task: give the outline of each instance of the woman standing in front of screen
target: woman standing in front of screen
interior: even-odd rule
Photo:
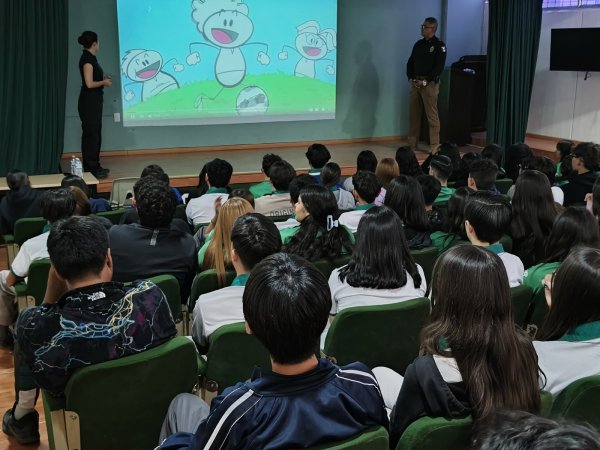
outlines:
[[[95,177],[101,179],[107,177],[109,170],[100,166],[99,156],[101,144],[102,113],[103,105],[103,89],[112,85],[110,77],[104,75],[103,71],[97,60],[96,55],[99,48],[98,37],[96,33],[91,31],[84,31],[78,39],[78,43],[84,47],[79,63],[79,70],[81,75],[82,83],[78,104],[78,111],[82,126],[82,140],[81,147],[84,171],[92,172]]]

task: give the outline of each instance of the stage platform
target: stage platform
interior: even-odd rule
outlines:
[[[225,159],[233,165],[234,171],[231,183],[257,183],[263,181],[264,177],[261,171],[262,156],[266,153],[274,153],[291,163],[299,172],[308,171],[308,164],[304,155],[311,142],[256,145],[187,148],[129,151],[114,151],[102,152],[101,164],[111,170],[109,177],[98,182],[97,189],[98,193],[110,193],[113,179],[128,177],[138,177],[145,166],[152,164],[158,164],[169,174],[172,186],[180,188],[191,188],[198,184],[198,175],[204,164],[215,158]],[[397,137],[338,141],[321,141],[331,152],[333,161],[340,165],[343,177],[354,174],[356,169],[356,157],[362,150],[369,149],[375,153],[378,159],[389,157],[393,158],[397,148],[407,144],[406,138],[401,136]],[[558,138],[549,138],[531,135],[527,137],[526,142],[536,153],[555,159],[554,149]],[[473,144],[460,148],[462,153],[472,151],[479,152],[485,144],[485,132],[473,134]],[[69,172],[71,154],[64,154],[61,163],[63,171]],[[423,161],[428,153],[420,150],[417,154],[419,161]],[[423,142],[420,147],[425,148]]]

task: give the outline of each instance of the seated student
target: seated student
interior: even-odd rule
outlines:
[[[501,179],[506,178],[506,174],[502,166],[502,160],[504,153],[504,149],[500,145],[492,143],[487,145],[482,149],[481,153],[481,157],[485,159],[491,160],[497,165],[498,169],[497,179]]]
[[[559,161],[556,166],[556,178],[562,178],[567,174],[563,174],[562,169],[564,165],[565,160],[570,156],[573,149],[575,145],[573,141],[567,140],[562,140],[556,143],[556,153],[558,153]],[[567,173],[571,171],[568,169]],[[569,167],[570,165],[570,159],[569,161]]]
[[[309,163],[309,174],[314,177],[318,184],[321,184],[321,179],[320,174],[321,170],[325,165],[331,158],[330,152],[325,145],[318,143],[314,143],[309,146],[305,155]]]
[[[421,248],[430,246],[432,243],[430,237],[429,225],[426,213],[425,203],[421,186],[415,178],[404,175],[400,175],[391,181],[388,187],[385,200],[385,206],[389,207],[398,215],[402,222],[405,234],[410,248]]]
[[[323,168],[320,175],[321,179],[321,183],[333,193],[336,199],[336,201],[340,210],[349,210],[354,209],[356,202],[353,195],[349,192],[338,187],[338,184],[340,180],[341,170],[337,163],[329,162]]]
[[[475,428],[472,450],[577,450],[600,450],[600,433],[588,426],[569,424],[560,424],[550,419],[533,415],[527,412],[503,410],[497,412],[481,422]]]
[[[204,194],[187,202],[186,213],[189,222],[195,225],[205,223],[209,223],[215,215],[215,207],[214,202],[219,196],[224,201],[227,197],[229,193],[229,185],[233,171],[231,164],[224,160],[217,158],[206,164],[206,168],[205,181],[208,188]]]
[[[448,202],[447,212],[442,230],[431,233],[432,244],[442,253],[451,247],[457,244],[468,240],[465,229],[464,222],[464,211],[466,203],[469,197],[474,191],[467,187],[462,187],[457,189]]]
[[[544,174],[548,179],[551,186],[551,189],[554,201],[560,205],[563,205],[564,199],[564,192],[556,183],[556,167],[553,161],[546,157],[532,157],[530,160],[526,170],[536,170]],[[511,187],[514,193],[515,184]],[[513,196],[509,191],[508,195],[512,198]]]
[[[474,152],[466,152],[462,157],[460,161],[460,168],[458,171],[458,175],[454,183],[455,188],[463,187],[468,185],[470,170],[472,164],[477,161],[481,161],[482,159],[481,154]]]
[[[89,200],[86,194],[79,187],[71,186],[67,188],[73,196],[76,206],[73,215],[80,216],[91,216],[95,220],[102,224],[107,230],[111,228],[114,224],[110,220],[105,217],[97,216],[91,214],[91,205]]]
[[[572,169],[574,173],[569,180],[569,183],[561,186],[564,192],[564,206],[579,205],[585,205],[585,197],[587,193],[591,192],[592,187],[599,175],[597,173],[600,169],[600,145],[590,142],[578,144],[572,151]]]
[[[514,325],[511,308],[511,297],[504,265],[497,255],[475,246],[461,245],[450,249],[439,258],[434,269],[431,294],[432,310],[429,323],[422,332],[420,357],[407,367],[404,378],[387,368],[375,368],[374,372],[379,384],[387,407],[393,407],[390,419],[390,448],[395,448],[402,434],[411,423],[424,416],[455,418],[472,415],[476,422],[484,419],[500,408],[518,409],[537,413],[540,406],[537,359],[533,345],[528,335]]]
[[[303,188],[300,192],[295,211],[296,220],[301,224],[297,227],[280,230],[285,252],[298,255],[311,261],[327,258],[334,258],[344,254],[352,253],[354,237],[351,231],[342,225],[334,196],[326,187],[318,185],[311,185]]]
[[[443,204],[447,203],[457,189],[448,187],[448,182],[453,170],[452,162],[449,158],[443,155],[437,155],[432,158],[430,165],[429,175],[433,176],[440,182],[441,186],[440,192],[436,198],[433,204]]]
[[[200,197],[207,193],[209,188],[207,180],[207,168],[210,163],[211,162],[204,164],[198,176],[198,183],[195,189],[189,192],[188,196],[184,200],[186,206],[192,200]]]
[[[375,173],[380,184],[382,186],[379,194],[376,198],[374,202],[375,206],[383,206],[387,189],[391,180],[400,175],[399,168],[398,164],[395,159],[391,158],[383,158],[377,165]]]
[[[512,179],[515,183],[522,168],[527,167],[531,158],[534,156],[529,146],[523,143],[517,143],[512,145],[511,145],[506,149],[504,166],[507,177]]]
[[[530,286],[535,294],[543,289],[542,282],[546,276],[556,271],[567,256],[572,248],[579,246],[598,247],[600,243],[600,234],[596,220],[584,207],[568,207],[558,215],[555,220],[546,245],[546,257],[541,263],[527,269],[524,274],[523,284]]]
[[[333,270],[329,279],[332,301],[331,315],[334,316],[339,312],[347,308],[357,306],[369,306],[390,304],[425,296],[426,292],[426,280],[422,268],[414,262],[409,250],[399,217],[390,209],[384,206],[372,208],[365,212],[359,224],[355,249],[348,265]]]
[[[388,421],[379,388],[370,370],[363,363],[354,363],[341,368],[326,359],[317,359],[315,353],[331,307],[331,298],[326,279],[312,264],[296,256],[279,253],[266,258],[254,268],[247,282],[243,295],[243,309],[247,332],[253,334],[267,349],[271,356],[272,368],[255,368],[251,380],[226,389],[212,401],[210,409],[199,397],[191,394],[180,394],[171,402],[161,433],[161,439],[167,438],[159,448],[218,448],[224,450],[247,450],[277,448],[306,448],[344,440],[356,436],[372,426],[387,427]]]
[[[356,166],[357,166],[355,174],[361,171],[375,172],[378,163],[377,158],[374,153],[370,150],[363,150],[358,154]],[[352,181],[352,177],[347,177],[343,184],[343,188],[352,193],[354,189]]]
[[[463,179],[466,181],[469,172],[462,172],[463,167],[459,151],[457,146],[455,143],[446,141],[441,144],[436,153],[430,153],[421,165],[422,172],[432,174],[430,170],[432,160],[438,156],[443,156],[450,159],[452,170],[447,180],[453,182]]]
[[[498,172],[498,167],[492,160],[486,159],[480,159],[482,160],[474,161],[469,167],[469,176],[467,182],[468,187],[476,191],[489,191],[495,194],[501,194],[495,187],[495,182]]]
[[[231,238],[231,231],[237,219],[243,215],[254,211],[251,205],[244,198],[231,198],[226,201],[217,209],[218,213],[215,217],[215,222],[214,227],[207,236],[204,244],[198,252],[198,266],[202,271],[212,269],[216,269],[218,280],[221,287],[225,285],[226,271],[233,269],[231,254],[232,245]]]
[[[281,237],[273,221],[260,214],[254,213],[248,213],[239,217],[234,223],[230,234],[231,248],[229,257],[236,272],[236,276],[231,285],[210,293],[202,295],[197,299],[193,312],[192,337],[199,346],[204,348],[208,347],[210,335],[217,329],[224,325],[244,321],[242,306],[242,297],[247,279],[254,266],[267,257],[281,251]]]
[[[91,214],[95,214],[99,212],[105,212],[113,210],[110,204],[107,199],[101,198],[94,198],[90,197],[90,192],[89,188],[85,182],[81,177],[75,175],[69,174],[64,177],[61,182],[61,187],[68,188],[72,186],[76,187],[82,190],[88,198],[90,203],[91,210],[90,211]]]
[[[547,275],[544,281],[545,294],[550,310],[534,345],[539,359],[540,370],[544,375],[540,377],[540,387],[556,396],[571,383],[587,376],[600,375],[600,301],[600,249],[580,247],[573,250],[553,275]]]
[[[434,177],[430,175],[419,175],[417,180],[421,186],[425,203],[427,220],[428,218],[430,232],[441,231],[443,228],[447,211],[446,208],[442,208],[434,205],[436,199],[441,191],[441,183]]]
[[[415,177],[424,174],[419,164],[415,154],[413,150],[408,146],[404,146],[399,148],[398,148],[395,155],[395,159],[399,167],[399,171],[401,175],[405,175],[411,177]]]
[[[57,221],[71,216],[75,210],[76,204],[73,195],[66,189],[60,188],[44,192],[41,197],[41,206],[42,216],[49,223],[41,234],[25,241],[19,250],[9,270],[0,270],[0,327],[7,327],[13,324],[17,316],[15,284],[24,279],[28,276],[30,266],[32,262],[39,259],[48,258],[47,243],[50,225]]]
[[[160,165],[154,164],[150,164],[143,169],[140,178],[142,178],[151,175],[155,176],[157,178],[163,180],[168,186],[170,183],[170,179],[168,175]],[[171,187],[177,198],[177,204],[183,204],[182,195],[180,191],[175,187]]]
[[[357,204],[353,211],[344,212],[339,219],[340,224],[345,226],[352,232],[356,232],[360,219],[366,210],[374,206],[374,202],[381,189],[380,185],[375,174],[372,172],[362,171],[352,176],[354,189],[353,194]]]
[[[111,252],[114,265],[113,280],[123,282],[127,282],[167,274],[172,275],[178,279],[182,302],[187,301],[197,266],[197,252],[194,239],[191,235],[171,227],[171,223],[176,207],[175,195],[168,185],[153,177],[145,177],[137,181],[135,187],[137,208],[140,219],[140,224],[114,225],[109,231]]]
[[[14,224],[18,219],[26,217],[36,217],[40,216],[40,192],[31,188],[30,182],[27,174],[21,170],[13,169],[7,173],[6,180],[9,190],[0,202],[0,234],[14,234]]]
[[[270,167],[276,162],[282,161],[282,158],[278,155],[270,153],[264,155],[262,159],[262,164],[261,171],[265,177],[265,181],[251,186],[249,189],[255,199],[259,198],[265,195],[269,195],[273,192],[273,187],[270,181],[269,174]]]
[[[546,243],[554,222],[562,207],[554,202],[549,182],[546,176],[540,172],[526,170],[521,173],[515,185],[515,193],[512,200],[512,220],[509,233],[513,240],[513,252],[520,257],[526,268],[530,267],[546,258]]]
[[[296,231],[283,231],[291,228],[300,227],[300,222],[296,219],[295,210],[297,202],[298,203],[300,192],[305,186],[309,186],[316,185],[317,183],[314,177],[308,174],[299,174],[290,183],[289,189],[290,193],[290,202],[295,212],[286,221],[279,222],[275,222],[275,224],[282,234],[282,238],[285,236],[289,236],[289,233],[293,233]]]
[[[515,287],[522,284],[524,269],[523,263],[518,257],[505,251],[500,241],[501,237],[508,231],[511,223],[511,206],[507,199],[489,192],[474,192],[467,200],[464,213],[466,234],[471,244],[482,247],[498,255],[504,264],[510,287]]]
[[[76,370],[82,367],[138,353],[166,342],[177,333],[166,298],[158,287],[147,281],[141,281],[129,287],[111,281],[112,262],[107,233],[100,223],[88,217],[73,217],[54,223],[48,237],[48,251],[52,266],[49,274],[48,285],[42,305],[24,310],[19,316],[16,327],[15,372],[17,391],[17,403],[4,414],[3,431],[21,443],[39,442],[39,417],[34,407],[39,387],[57,395],[62,393],[69,379]]]
[[[270,181],[274,188],[270,195],[265,195],[255,200],[255,211],[267,216],[280,216],[291,215],[293,212],[290,202],[289,185],[296,175],[295,169],[286,160],[273,163],[269,170]]]

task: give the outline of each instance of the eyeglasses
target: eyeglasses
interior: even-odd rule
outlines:
[[[421,24],[421,29],[435,28],[433,27],[435,26],[428,26],[423,24],[422,26]]]

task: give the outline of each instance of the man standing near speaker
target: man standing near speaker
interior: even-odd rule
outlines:
[[[415,43],[410,57],[407,63],[407,76],[411,84],[410,99],[410,126],[408,139],[411,149],[417,150],[420,132],[422,112],[425,110],[429,126],[430,152],[436,152],[439,145],[440,124],[437,104],[439,92],[440,76],[445,66],[446,52],[446,45],[435,36],[438,25],[437,19],[428,16],[421,26],[421,34],[423,38]]]

